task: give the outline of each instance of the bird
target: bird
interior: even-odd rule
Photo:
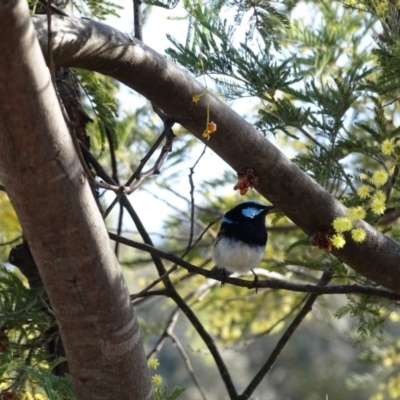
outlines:
[[[224,215],[220,229],[215,240],[213,251],[213,260],[215,264],[215,268],[222,270],[222,284],[224,283],[223,278],[230,275],[235,272],[242,274],[252,271],[255,276],[255,280],[259,280],[253,270],[258,266],[262,259],[265,249],[268,237],[267,230],[265,226],[265,218],[269,211],[276,207],[272,206],[267,206],[255,201],[247,201],[239,204],[229,211]]]

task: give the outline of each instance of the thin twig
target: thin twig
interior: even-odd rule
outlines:
[[[136,294],[132,295],[131,296],[131,300],[134,300],[139,297],[143,297],[145,293],[149,292],[150,290],[151,289],[159,283],[165,280],[165,278],[177,269],[178,266],[176,263],[163,274],[156,279],[150,284],[142,290]]]
[[[174,120],[169,120],[165,122],[164,129],[156,141],[147,153],[141,160],[139,165],[135,171],[128,180],[125,186],[129,188],[135,180],[139,180],[142,171],[144,167],[161,143],[170,131],[173,126],[175,122]],[[118,192],[116,197],[107,209],[103,214],[103,218],[105,219],[124,194],[126,189],[121,188]]]
[[[176,196],[181,199],[190,204],[190,200],[188,199],[183,195],[177,191],[173,189],[174,188],[168,185],[169,184],[160,183],[160,187],[169,191]],[[203,212],[208,212],[209,210],[208,208],[200,206],[197,203],[195,208]]]
[[[141,7],[142,1],[140,0],[133,0],[133,4],[134,22],[134,37],[139,40],[143,41],[142,26],[142,20]]]
[[[131,299],[135,299],[138,297],[143,297],[143,295],[155,286],[162,281],[169,275],[177,269],[178,265],[174,264],[173,266],[168,269],[165,273],[155,280],[145,288],[143,290],[136,294],[131,296]],[[182,255],[182,258],[188,254],[198,243],[202,238],[203,236],[208,230],[216,221],[211,221],[207,226],[201,233],[191,247],[186,249]],[[189,274],[185,276],[180,279],[182,280],[186,279],[189,275]],[[176,282],[173,283],[176,284]]]
[[[270,370],[283,349],[295,331],[299,326],[306,316],[312,309],[314,303],[318,297],[318,294],[310,294],[305,304],[284,333],[273,350],[268,359],[241,395],[236,398],[239,400],[248,400],[261,381]],[[319,286],[324,286],[328,284],[332,276],[332,272],[324,271],[318,283]]]
[[[168,335],[167,334],[168,330],[172,330],[176,324],[177,323],[180,312],[179,308],[177,306],[171,314],[166,323],[166,325],[162,333],[153,347],[147,355],[147,361],[151,358],[156,356],[161,350],[166,340]]]
[[[54,87],[56,87],[55,69],[53,56],[52,49],[52,40],[53,36],[51,27],[52,19],[52,0],[48,0],[47,3],[46,7],[47,19],[47,31],[48,29],[47,35],[48,41],[47,54],[47,58],[48,68],[50,72],[52,82]]]
[[[163,202],[167,205],[172,209],[179,212],[179,213],[184,215],[190,218],[191,214],[187,211],[183,210],[178,207],[171,204],[163,198],[159,196],[154,193],[149,192],[148,190],[144,189],[147,193],[151,194],[154,198]],[[204,229],[206,226],[204,222],[196,218],[195,217],[195,222],[200,228]],[[211,231],[210,230],[210,235],[215,239],[217,235],[217,232]],[[215,221],[217,221],[222,217],[220,217]]]
[[[197,165],[200,161],[201,159],[204,155],[207,148],[206,144],[203,149],[203,150],[198,158],[190,169],[189,177],[190,189],[190,205],[191,209],[190,214],[190,231],[188,243],[187,247],[190,248],[192,244],[194,232],[194,215],[195,209],[194,190],[195,188],[193,178],[194,172]]]
[[[162,149],[160,154],[153,167],[148,170],[148,171],[141,173],[134,183],[132,183],[126,193],[129,194],[136,190],[142,183],[145,179],[152,175],[159,174],[162,166],[168,154],[168,153],[172,151],[172,145],[175,138],[176,137],[172,130],[168,130],[166,137],[166,142]]]
[[[178,350],[181,356],[184,361],[186,368],[191,378],[198,390],[203,400],[207,400],[207,397],[198,380],[195,374],[191,364],[190,359],[178,338],[173,332],[172,329],[168,329],[170,330],[167,330],[167,334]]]
[[[239,279],[230,276],[224,278],[224,282],[240,287],[245,287],[249,289],[262,288],[280,289],[298,292],[308,293],[312,293],[320,295],[327,294],[357,294],[384,298],[396,301],[400,301],[400,294],[386,289],[373,287],[363,286],[358,284],[348,285],[333,285],[324,287],[308,284],[299,284],[280,279],[272,279],[260,280],[257,282]],[[221,274],[217,271],[211,271],[202,269],[172,254],[165,252],[145,243],[141,243],[110,233],[108,234],[112,240],[119,240],[125,245],[142,250],[177,264],[189,271],[218,281],[222,281]]]
[[[31,302],[29,304],[22,308],[18,310],[1,314],[0,315],[1,318],[4,318],[17,315],[24,314],[28,311],[30,310],[40,302],[42,301],[42,297],[45,292],[42,288],[35,296]]]
[[[351,180],[348,176],[344,169],[343,165],[334,157],[332,157],[332,159],[336,165],[341,171],[346,182],[348,184],[352,191],[355,196],[357,192]],[[302,127],[298,127],[299,131],[303,133],[307,138],[313,142],[319,147],[325,151],[327,155],[330,155],[330,153],[326,147],[321,143],[319,142],[303,128]]]
[[[119,184],[118,170],[114,144],[113,138],[111,133],[108,127],[106,125],[105,130],[106,134],[109,145],[110,157],[111,161],[112,175],[113,180],[118,184]]]
[[[122,205],[123,204],[120,204],[118,220],[117,233],[119,235],[121,234],[123,222],[124,208]],[[118,258],[119,250],[119,246],[117,242],[115,245],[115,253],[117,258]]]
[[[203,400],[208,400],[194,372],[189,358],[182,345],[177,337],[174,333],[173,330],[178,320],[180,312],[180,308],[176,307],[169,318],[163,331],[153,348],[147,355],[147,361],[151,358],[156,356],[161,350],[166,341],[167,337],[171,339],[184,361],[186,367],[195,385],[199,391]]]
[[[166,121],[164,125],[164,129],[156,141],[148,152],[145,156],[146,157],[142,158],[139,165],[128,181],[127,180],[126,186],[130,186],[136,179],[138,179],[144,167],[148,161],[162,142],[164,139],[170,132],[169,132],[172,128],[175,123],[175,121],[171,119],[170,119]]]

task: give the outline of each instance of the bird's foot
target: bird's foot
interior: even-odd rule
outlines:
[[[213,269],[212,267],[212,272],[216,272],[216,279],[220,280],[221,284],[221,288],[222,287],[225,285],[226,281],[226,279],[230,274],[225,268],[221,268],[216,266]]]
[[[252,270],[250,271],[253,273],[254,277],[254,281],[253,282],[255,287],[255,291],[257,295],[259,280],[259,279],[258,275]]]
[[[225,283],[226,283],[226,279],[229,275],[228,271],[224,268],[222,268],[221,279],[221,288],[224,287]]]

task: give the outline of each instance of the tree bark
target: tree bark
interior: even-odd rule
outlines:
[[[204,93],[204,87],[175,65],[139,41],[104,24],[90,20],[60,17],[53,19],[52,29],[54,40],[53,52],[56,64],[71,67],[77,67],[95,71],[111,76],[140,93],[156,104],[165,112],[203,141],[202,134],[206,127],[207,104],[210,109],[210,117],[218,126],[216,132],[206,144],[233,168],[238,171],[245,167],[253,167],[261,180],[257,190],[286,214],[289,218],[309,235],[329,229],[334,217],[346,215],[346,208],[293,163],[247,122],[213,95],[203,96],[197,105],[192,103],[192,95]],[[400,293],[400,244],[379,232],[368,224],[362,222],[358,225],[367,231],[367,240],[359,245],[349,239],[344,249],[332,251],[334,255],[361,274],[381,285]],[[47,33],[45,17],[33,17],[40,43],[43,50],[47,49]]]
[[[18,216],[51,302],[65,347],[75,390],[78,399],[152,399],[152,390],[145,355],[140,339],[139,329],[120,268],[111,247],[104,224],[79,161],[61,111],[54,88],[34,31],[26,0],[0,0],[0,169],[3,181]]]

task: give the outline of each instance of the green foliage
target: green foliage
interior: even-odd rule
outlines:
[[[364,343],[370,337],[374,337],[381,341],[383,340],[383,325],[387,317],[385,309],[388,305],[388,302],[378,298],[373,298],[365,296],[360,296],[356,297],[352,296],[347,296],[348,302],[346,305],[338,309],[333,315],[337,318],[341,318],[348,314],[352,317],[357,319],[358,323],[357,328],[357,336],[359,342]]]
[[[0,366],[0,387],[5,388],[12,387],[13,391],[20,393],[24,391],[27,384],[32,382],[26,368],[35,366],[35,371],[40,366],[48,366],[48,356],[44,351],[44,332],[54,324],[54,320],[45,313],[43,306],[46,302],[43,291],[39,291],[28,289],[19,276],[5,267],[0,268]]]
[[[43,389],[49,400],[75,400],[75,395],[73,391],[71,377],[68,375],[64,377],[60,377],[53,374],[49,370],[42,368],[26,368],[26,371],[32,383],[36,384]]]
[[[111,15],[115,16],[119,16],[117,12],[123,8],[121,6],[112,1],[102,0],[72,0],[73,5],[82,15],[87,15],[91,18],[95,18],[99,20],[104,20]]]
[[[185,390],[187,388],[181,387],[175,387],[171,392],[170,390],[167,386],[163,386],[165,387],[155,389],[155,399],[158,400],[174,400],[178,398]]]
[[[118,104],[114,96],[118,86],[109,78],[103,77],[96,73],[80,69],[76,71],[78,77],[87,97],[89,104],[89,114],[92,115],[98,126],[98,131],[100,135],[99,140],[103,151],[107,137],[107,130],[116,149],[119,143],[118,139],[117,130]]]

